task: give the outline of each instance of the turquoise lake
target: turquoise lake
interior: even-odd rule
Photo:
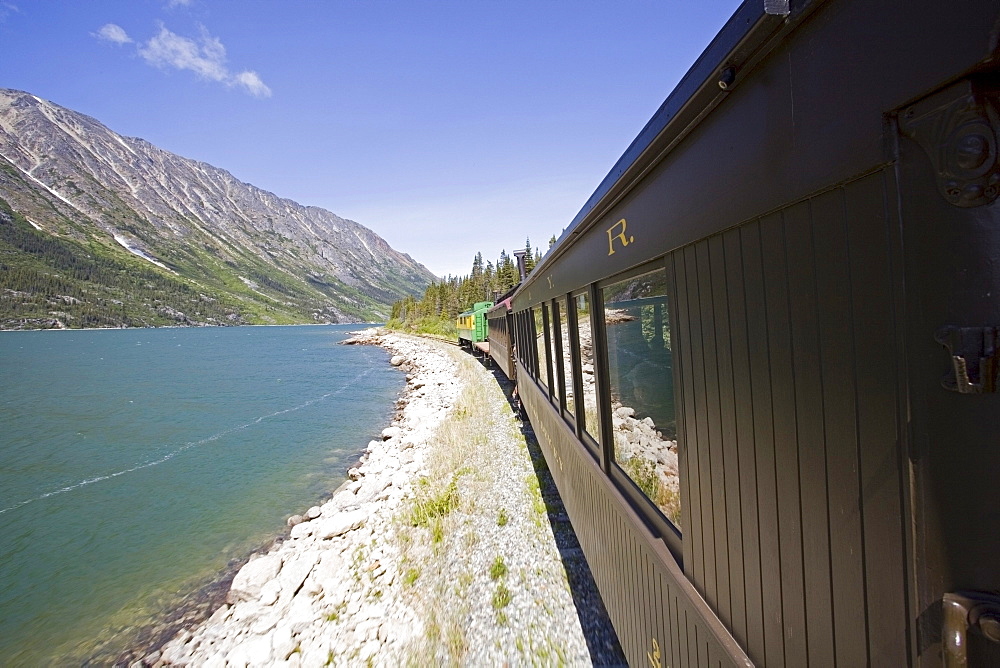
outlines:
[[[181,597],[216,577],[232,559],[244,557],[280,532],[288,515],[303,511],[344,481],[346,471],[371,439],[387,425],[405,380],[380,347],[336,345],[358,325],[20,332],[0,332],[0,665],[79,665],[96,656],[106,657],[131,639],[135,629],[158,618]]]

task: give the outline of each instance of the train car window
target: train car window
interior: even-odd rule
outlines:
[[[532,361],[532,353],[533,345],[529,345],[532,341],[528,328],[528,323],[531,316],[529,311],[522,311],[517,314],[516,326],[517,342],[517,350],[520,361],[525,368],[532,375],[534,375],[534,367]]]
[[[580,353],[580,368],[582,383],[582,398],[583,410],[577,413],[582,420],[583,431],[591,437],[595,443],[599,443],[600,428],[599,424],[593,346],[591,318],[591,305],[587,293],[579,293],[572,298],[576,314]]]
[[[522,349],[524,353],[525,366],[533,377],[537,375],[536,352],[536,348],[533,330],[533,318],[531,310],[527,310],[522,313],[522,332],[523,344]]]
[[[548,325],[550,348],[550,377],[553,389],[552,401],[561,407],[564,402],[561,367],[559,361],[562,356],[562,347],[559,335],[559,325],[560,315],[557,301],[553,301],[549,309],[549,320]]]
[[[572,358],[572,350],[569,319],[570,313],[568,305],[563,299],[563,309],[566,317],[562,318],[559,324],[560,338],[562,349],[562,379],[565,395],[565,410],[568,417],[573,418],[575,414],[575,399],[574,378]]]
[[[545,303],[532,308],[534,319],[534,329],[536,340],[537,360],[536,373],[539,380],[546,388],[551,387],[548,377],[548,367],[547,342],[545,321],[547,320],[546,307]]]
[[[676,415],[675,411],[670,330],[668,315],[667,276],[665,270],[659,269],[603,287],[602,292],[607,343],[615,463],[675,526],[680,526],[680,502]]]

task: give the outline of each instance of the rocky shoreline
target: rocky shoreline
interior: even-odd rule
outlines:
[[[391,363],[406,371],[407,384],[393,422],[368,447],[346,483],[326,502],[290,518],[288,538],[255,555],[234,576],[225,601],[205,622],[181,631],[161,647],[132,662],[131,666],[285,666],[438,664],[515,665],[529,664],[616,665],[624,661],[588,570],[536,446],[531,447],[530,426],[519,422],[487,369],[454,346],[370,328],[344,343],[380,345],[391,351]]]

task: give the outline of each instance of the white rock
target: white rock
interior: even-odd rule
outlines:
[[[227,664],[225,656],[222,652],[216,652],[207,659],[202,666],[202,668],[227,668]]]
[[[227,600],[231,604],[258,598],[265,583],[276,576],[282,564],[282,558],[276,554],[270,554],[252,560],[242,567],[234,578]]]
[[[321,510],[319,506],[313,506],[308,509],[305,514],[305,518],[308,520],[312,520],[317,518],[321,515]]]
[[[270,580],[262,586],[259,603],[264,606],[268,606],[272,605],[276,602],[281,591],[281,583],[277,580]]]
[[[317,537],[324,540],[339,536],[359,528],[364,524],[368,513],[359,509],[360,510],[348,511],[342,512],[328,520],[323,520],[323,524],[319,527],[316,533]]]
[[[296,593],[319,559],[321,553],[317,550],[310,550],[299,554],[285,561],[279,574],[277,580],[280,584],[282,598],[290,599]]]
[[[341,588],[341,579],[340,581],[341,570],[345,560],[341,553],[329,552],[325,552],[319,562],[314,568],[309,577],[310,580],[315,579],[327,596],[333,597]]]
[[[398,355],[394,355],[390,360],[390,365],[397,367],[401,365],[405,360],[404,356]]]
[[[625,406],[621,406],[615,410],[614,414],[619,418],[623,419],[628,417],[632,417],[635,413],[634,409],[630,407]]]
[[[310,522],[308,523],[301,523],[293,527],[290,532],[290,537],[293,539],[302,539],[313,535],[315,528],[315,524]]]
[[[269,639],[271,635],[267,633],[275,627],[278,621],[274,614],[268,614],[259,617],[252,623],[249,629],[250,633],[261,636],[266,634]]]
[[[402,429],[397,426],[391,426],[382,430],[381,435],[383,440],[389,440],[397,437],[402,434]]]
[[[300,634],[315,625],[319,617],[319,612],[315,609],[312,598],[301,591],[292,599],[289,609],[285,612],[282,622],[288,625],[293,634]]]
[[[366,661],[376,655],[381,648],[381,643],[377,640],[371,640],[362,647],[359,653],[359,659],[362,661]]]
[[[382,623],[381,619],[367,619],[357,624],[355,630],[355,634],[361,639],[365,640],[365,641],[377,639],[378,635],[378,630]]]
[[[209,624],[220,624],[226,620],[231,615],[231,606],[224,604],[214,612],[207,622]]]
[[[270,661],[272,650],[270,636],[257,636],[238,645],[229,652],[226,657],[227,665],[243,667],[250,665],[260,666],[265,665]]]
[[[296,646],[290,627],[283,623],[275,628],[272,634],[273,657],[280,660],[286,660],[292,653]]]
[[[329,645],[325,642],[321,642],[312,646],[304,647],[301,656],[300,665],[304,668],[320,668],[327,665],[330,651]]]

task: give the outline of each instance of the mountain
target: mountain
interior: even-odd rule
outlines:
[[[0,89],[0,328],[54,327],[384,321],[393,302],[409,295],[419,296],[435,277],[424,266],[392,248],[370,229],[320,208],[304,206],[240,181],[227,171],[162,150],[142,139],[120,136],[93,119],[21,91]]]

